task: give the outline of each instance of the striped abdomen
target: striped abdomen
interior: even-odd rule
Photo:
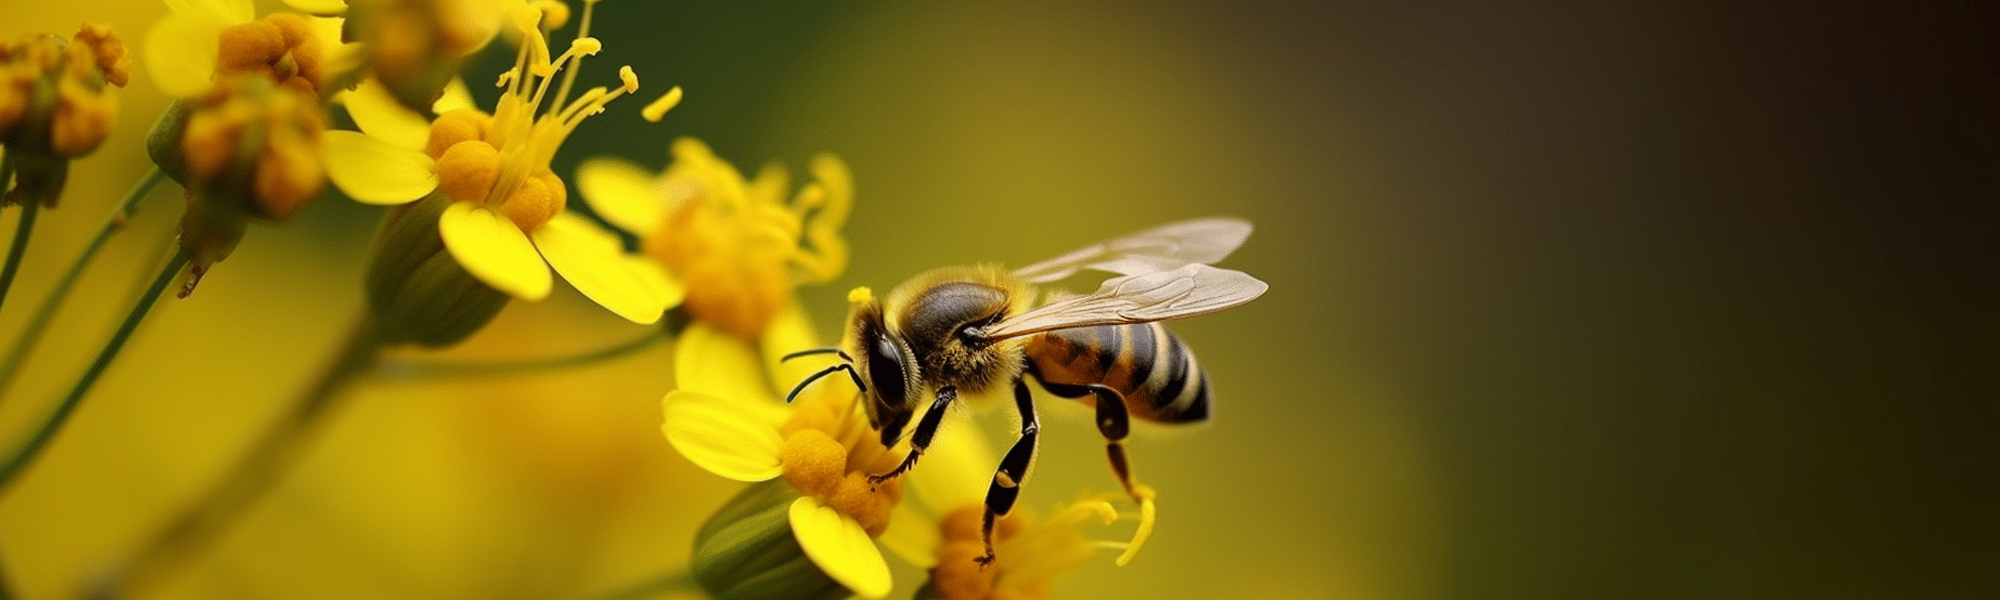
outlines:
[[[1131,416],[1151,421],[1172,423],[1206,421],[1210,412],[1210,387],[1191,350],[1157,322],[1124,325],[1106,325],[1050,331],[1033,337],[1027,348],[1027,357],[1039,377],[1047,382],[1078,385],[1100,383],[1122,393]]]

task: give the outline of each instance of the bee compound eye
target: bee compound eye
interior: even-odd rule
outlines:
[[[885,409],[898,410],[905,406],[907,401],[906,378],[901,347],[892,339],[885,335],[876,337],[869,349],[868,364],[869,383],[879,404]]]

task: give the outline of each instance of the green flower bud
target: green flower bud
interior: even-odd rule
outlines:
[[[807,556],[795,537],[788,518],[789,508],[801,495],[794,486],[781,478],[753,484],[733,498],[703,525],[696,538],[691,570],[703,589],[715,600],[837,600],[849,597],[853,593],[829,577]]]
[[[399,103],[413,110],[426,114],[445,88],[459,73],[468,57],[492,39],[503,23],[502,4],[490,2],[460,2],[445,0],[356,0],[349,3],[342,34],[343,41],[361,43],[366,50],[367,69],[379,79]],[[545,19],[542,26],[546,29],[560,26]]]
[[[438,228],[439,218],[452,201],[442,191],[435,191],[423,199],[390,208],[376,236],[365,278],[367,295],[385,343],[414,343],[427,347],[445,347],[463,340],[492,320],[511,297],[483,283],[464,270],[446,249]]]
[[[326,178],[319,148],[326,121],[311,93],[273,83],[268,77],[256,74],[229,74],[218,80],[212,90],[177,104],[164,114],[148,138],[149,152],[160,167],[188,189],[188,208],[182,218],[180,249],[191,261],[191,275],[180,295],[186,297],[214,263],[226,259],[240,241],[250,218],[283,223],[324,190]]]

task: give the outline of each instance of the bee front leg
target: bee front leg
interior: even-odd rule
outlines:
[[[956,397],[956,387],[947,385],[938,389],[932,404],[911,435],[911,449],[901,463],[889,473],[869,476],[868,481],[871,487],[895,478],[912,468],[931,443],[939,427],[946,408]]]
[[[983,567],[990,566],[994,558],[992,535],[996,518],[1008,514],[1017,500],[1036,451],[1039,426],[1029,389],[1023,379],[1016,379],[1014,384],[1017,409],[1022,419],[1021,436],[1001,461],[985,499],[986,510],[982,526],[982,537],[985,547],[985,554],[974,559]]]

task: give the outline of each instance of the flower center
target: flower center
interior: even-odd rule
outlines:
[[[891,469],[900,458],[881,446],[853,416],[853,402],[839,400],[838,394],[814,394],[803,395],[795,402],[792,416],[780,430],[786,437],[779,454],[784,477],[803,493],[819,497],[837,511],[854,519],[872,536],[879,536],[887,529],[890,514],[902,494],[901,480],[893,480],[877,486],[867,483],[868,476]]]
[[[566,101],[582,58],[600,52],[602,43],[588,36],[594,2],[587,2],[578,37],[564,53],[550,61],[544,24],[553,20],[553,12],[527,6],[518,7],[509,20],[523,35],[516,66],[502,75],[498,84],[506,89],[491,117],[472,111],[458,111],[441,117],[433,126],[427,149],[437,160],[441,187],[454,201],[475,202],[505,215],[525,232],[539,227],[564,209],[567,198],[566,184],[548,168],[558,147],[585,117],[601,112],[607,103],[638,88],[637,77],[628,66],[620,70],[621,86],[615,90],[599,87],[587,90],[572,102]],[[548,95],[559,71],[566,71],[552,98]]]

